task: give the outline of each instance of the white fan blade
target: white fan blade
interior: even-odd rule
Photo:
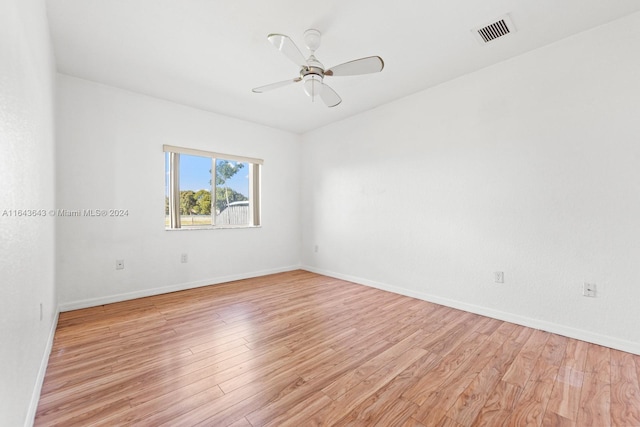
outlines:
[[[280,34],[270,34],[267,38],[273,45],[292,61],[296,64],[300,66],[306,67],[307,65],[306,60],[298,48],[292,40],[288,36]]]
[[[335,107],[343,101],[340,97],[332,88],[327,85],[323,83],[321,93],[320,91],[320,96],[325,104],[329,107]]]
[[[275,89],[295,83],[300,82],[302,79],[298,77],[298,78],[288,80],[274,83],[252,89],[253,93],[261,93]]]
[[[373,73],[382,71],[384,67],[384,61],[378,56],[371,56],[344,63],[333,67],[325,71],[325,76],[349,76]]]

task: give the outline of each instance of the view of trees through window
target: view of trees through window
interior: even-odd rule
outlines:
[[[192,155],[180,154],[179,178],[181,227],[215,225],[247,225],[249,221],[249,164],[222,159],[215,159]],[[169,162],[167,153],[165,171],[167,176],[165,198],[165,221],[168,227],[170,210],[169,205]],[[213,165],[215,160],[215,172]]]

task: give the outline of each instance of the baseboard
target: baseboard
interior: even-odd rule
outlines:
[[[635,342],[620,339],[568,326],[537,319],[531,318],[459,301],[440,297],[426,293],[414,291],[408,289],[349,275],[321,269],[302,264],[301,269],[323,275],[336,278],[419,299],[441,305],[493,318],[504,321],[553,333],[575,339],[635,354],[640,356],[640,344]]]
[[[60,312],[63,312],[92,307],[134,299],[174,292],[233,281],[252,278],[300,269],[301,265],[295,265],[279,268],[244,273],[233,275],[223,276],[209,279],[171,285],[157,288],[146,289],[133,292],[118,294],[95,298],[74,301],[60,304]]]
[[[56,311],[51,326],[45,349],[43,353],[41,362],[28,410],[25,422],[25,427],[29,427],[33,426],[42,389],[48,364],[49,358],[53,345],[55,333],[57,327],[60,309],[56,309]]]

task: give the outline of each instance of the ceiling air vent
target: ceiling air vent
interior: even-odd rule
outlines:
[[[477,40],[482,44],[488,43],[496,39],[507,35],[511,33],[515,32],[515,28],[508,14],[499,18],[494,22],[472,30],[475,35]]]

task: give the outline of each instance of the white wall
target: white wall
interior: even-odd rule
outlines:
[[[57,218],[57,282],[62,310],[86,306],[295,268],[299,266],[300,234],[299,217],[299,176],[300,136],[66,76],[58,75],[57,130],[57,208],[62,209],[127,209],[130,216],[121,218],[63,217]],[[164,161],[163,144],[167,144],[265,159],[262,171],[262,227],[249,229],[164,231]],[[125,270],[115,270],[116,258],[125,260]],[[188,264],[180,263],[180,253],[188,253]]]
[[[11,0],[0,2],[0,182],[2,186],[0,193],[0,426],[31,425],[44,374],[57,312],[54,279],[54,219],[50,217],[14,217],[16,209],[52,209],[55,203],[53,98],[54,94],[54,67],[43,0]],[[40,320],[40,303],[44,309]]]
[[[640,14],[636,14],[346,120],[303,135],[303,184],[302,188],[303,264],[309,269],[580,338],[640,353],[640,56]],[[584,298],[581,293],[584,281],[597,283],[598,298]],[[505,284],[493,284],[493,271],[505,271]]]

